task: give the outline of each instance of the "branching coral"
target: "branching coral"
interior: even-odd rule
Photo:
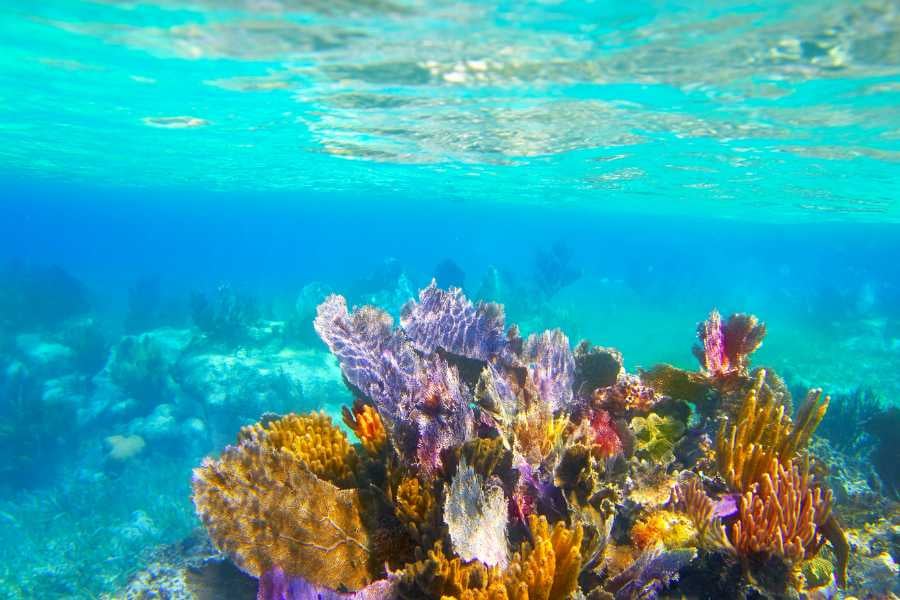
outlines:
[[[521,548],[513,557],[503,576],[508,598],[518,600],[545,600],[569,597],[576,590],[581,564],[581,543],[584,535],[580,523],[572,529],[567,528],[563,522],[557,522],[551,529],[545,517],[532,516],[529,520],[530,529],[534,544],[524,543]]]
[[[712,310],[708,319],[698,326],[698,337],[701,344],[694,347],[694,353],[700,362],[704,372],[709,376],[718,377],[733,374],[746,374],[749,366],[749,356],[759,348],[766,333],[765,325],[752,315],[738,314],[731,315],[724,324],[717,310]]]
[[[720,518],[723,512],[706,493],[698,478],[693,477],[687,481],[680,483],[673,488],[670,503],[673,509],[682,513],[690,519],[697,532],[698,546],[714,549],[719,548],[732,549],[731,544],[726,535],[725,529],[721,523]]]
[[[812,390],[798,410],[796,424],[785,412],[785,407],[763,386],[765,371],[761,370],[758,374],[755,383],[746,396],[736,423],[729,428],[724,420],[719,430],[716,452],[719,470],[728,483],[736,489],[745,492],[765,474],[771,472],[774,462],[786,465],[805,447],[828,407],[829,397],[822,398],[821,390]]]
[[[239,440],[252,442],[269,451],[283,451],[291,454],[317,476],[339,486],[346,487],[352,484],[357,460],[357,456],[344,433],[332,423],[331,419],[323,413],[312,413],[305,415],[291,414],[264,424],[260,423],[245,427],[239,435]]]
[[[389,487],[389,498],[394,507],[395,514],[407,529],[414,540],[422,546],[427,536],[431,534],[432,525],[436,508],[436,500],[433,492],[428,485],[416,477],[408,476],[400,479],[396,484]]]
[[[382,419],[375,409],[370,405],[358,402],[353,405],[352,411],[346,407],[342,407],[342,416],[344,424],[353,431],[368,454],[373,457],[378,456],[386,444],[387,436]]]
[[[729,533],[733,544],[740,555],[747,556],[757,553],[780,555],[796,566],[805,559],[814,557],[824,542],[824,537],[819,530],[829,517],[831,506],[831,493],[813,482],[807,468],[794,465],[786,467],[779,463],[773,463],[769,471],[762,475],[761,482],[745,493],[740,500],[739,518],[732,526]]]
[[[205,459],[201,467],[195,470],[192,483],[196,510],[215,545],[229,556],[245,572],[258,577],[276,565],[290,575],[301,575],[316,584],[335,589],[360,589],[374,578],[375,571],[370,564],[370,544],[368,530],[364,520],[366,498],[358,489],[342,490],[312,474],[298,454],[267,445],[252,437],[246,437],[239,445],[228,447],[219,459]]]

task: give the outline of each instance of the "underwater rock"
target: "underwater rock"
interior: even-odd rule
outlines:
[[[105,441],[109,447],[108,456],[115,461],[126,461],[140,454],[146,445],[144,439],[137,435],[121,436],[123,435],[115,435],[106,437]]]
[[[183,356],[173,369],[173,377],[187,395],[200,405],[195,414],[203,415],[210,434],[216,439],[227,439],[235,429],[246,423],[255,420],[266,411],[285,413],[303,405],[303,389],[297,370],[302,372],[303,364],[298,364],[292,355],[285,356],[263,352],[232,354],[196,354]]]
[[[240,344],[247,341],[250,331],[260,320],[259,310],[256,304],[251,298],[239,294],[232,289],[230,285],[224,284],[218,287],[215,298],[211,300],[201,293],[194,293],[191,298],[191,312],[193,321],[198,330],[211,341],[231,344]]]
[[[214,549],[205,534],[199,532],[178,543],[156,549],[147,561],[147,565],[130,577],[126,585],[116,593],[102,596],[103,600],[222,600],[256,600],[257,582],[234,567],[227,558]]]

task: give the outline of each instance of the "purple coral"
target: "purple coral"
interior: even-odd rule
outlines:
[[[345,298],[333,294],[320,306],[314,327],[337,358],[346,380],[372,401],[386,425],[396,448],[405,458],[415,460],[425,475],[434,475],[442,466],[441,453],[444,449],[461,444],[473,435],[474,423],[470,389],[460,380],[458,371],[437,354],[421,357],[401,331],[393,331],[391,317],[375,307],[363,307],[348,313]]]
[[[738,313],[731,315],[724,324],[719,313],[715,308],[710,314],[708,319],[698,326],[698,337],[701,343],[693,349],[705,373],[711,376],[725,376],[733,373],[746,374],[749,364],[749,356],[759,348],[766,333],[765,324],[759,322],[756,316]]]
[[[461,445],[474,434],[474,417],[471,405],[472,398],[469,389],[460,380],[457,369],[436,354],[421,362],[412,394],[402,408],[407,423],[415,424],[417,431],[416,456],[418,464],[423,473],[430,476],[436,474],[442,466],[441,454],[445,449]]]
[[[459,288],[439,289],[434,280],[428,287],[420,291],[418,302],[412,300],[403,307],[401,315],[401,326],[418,351],[429,354],[440,348],[450,353],[472,359],[485,361],[495,356],[504,357],[509,354],[509,343],[505,333],[505,317],[502,305],[482,302],[475,305],[465,297]]]
[[[318,307],[314,328],[338,360],[343,374],[348,382],[373,401],[384,419],[390,424],[397,417],[401,398],[411,386],[418,368],[418,358],[411,346],[392,330],[392,319],[385,311],[367,305],[348,313],[346,299],[339,295],[331,295]]]
[[[532,335],[527,339],[523,351],[523,361],[527,363],[531,379],[538,391],[541,399],[550,406],[555,413],[571,411],[573,401],[573,386],[575,370],[575,361],[566,335],[559,329],[544,331],[541,335]]]
[[[645,551],[631,566],[616,577],[612,583],[614,588],[621,585],[615,593],[615,600],[653,600],[658,597],[659,593],[672,583],[678,580],[679,571],[690,563],[696,556],[696,550],[689,548],[666,550],[656,547]]]
[[[296,576],[287,576],[281,568],[276,566],[262,575],[259,581],[257,600],[387,600],[394,597],[395,582],[387,579],[377,581],[356,592],[340,592],[316,585],[302,577]]]

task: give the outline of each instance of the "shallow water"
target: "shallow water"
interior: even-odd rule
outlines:
[[[620,2],[188,1],[53,0],[38,4],[0,0],[0,445],[0,597],[94,597],[119,590],[159,545],[178,542],[199,526],[190,501],[190,470],[264,413],[323,409],[336,418],[352,399],[337,364],[311,328],[316,305],[330,292],[344,293],[352,304],[377,303],[392,313],[435,276],[440,286],[461,285],[469,298],[500,301],[526,334],[560,326],[574,343],[583,338],[622,350],[629,372],[664,361],[693,370],[696,325],[713,309],[758,314],[770,331],[753,363],[773,367],[794,387],[821,387],[838,398],[865,388],[890,407],[900,396],[900,9],[895,2]],[[254,339],[210,341],[198,303],[225,297],[254,314]],[[150,339],[151,350],[134,350],[134,340]]]

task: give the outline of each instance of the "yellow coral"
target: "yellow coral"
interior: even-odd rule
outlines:
[[[502,571],[498,567],[490,568],[479,562],[463,563],[459,558],[447,559],[438,545],[428,555],[428,559],[408,566],[401,575],[398,587],[402,598],[438,597],[443,599],[476,600],[554,600],[567,598],[577,589],[577,580],[581,565],[582,527],[578,525],[571,529],[560,521],[551,528],[545,517],[532,515],[529,521],[534,545],[525,542],[515,554],[506,569]]]
[[[382,419],[374,407],[368,404],[359,403],[354,406],[352,411],[342,406],[342,415],[344,423],[354,432],[369,455],[373,457],[379,455],[387,440],[386,431]]]
[[[302,462],[317,476],[342,487],[351,487],[358,457],[343,431],[334,425],[329,417],[322,412],[303,415],[290,414],[265,424],[259,423],[243,428],[238,439],[256,440],[266,448],[289,452]]]
[[[315,476],[299,453],[292,450],[296,445],[272,446],[261,428],[252,428],[242,433],[244,440],[237,446],[229,446],[219,459],[206,458],[201,467],[195,469],[192,483],[194,504],[215,546],[229,556],[243,570],[256,578],[276,565],[291,575],[299,575],[317,584],[333,588],[359,589],[372,580],[378,567],[372,567],[369,529],[364,520],[368,499],[362,491],[354,489],[343,490]]]
[[[765,385],[766,370],[760,370],[754,383],[745,398],[735,424],[726,429],[726,422],[721,425],[717,439],[716,455],[719,471],[730,485],[744,493],[761,480],[764,474],[772,472],[775,462],[787,467],[796,454],[805,447],[827,410],[829,397],[822,398],[821,390],[811,390],[798,412],[795,424],[787,414],[785,407]]]
[[[656,510],[636,522],[632,528],[631,537],[636,547],[643,550],[659,543],[669,549],[687,547],[696,544],[698,531],[691,520],[687,515],[669,510]]]
[[[559,447],[563,432],[568,424],[568,416],[562,415],[554,419],[548,405],[540,403],[534,403],[516,415],[513,425],[516,450],[524,456],[529,463],[534,464],[540,463]]]
[[[436,506],[434,496],[430,488],[416,477],[403,477],[396,486],[389,487],[389,496],[395,508],[396,515],[417,542],[422,543],[424,534],[428,533]]]

